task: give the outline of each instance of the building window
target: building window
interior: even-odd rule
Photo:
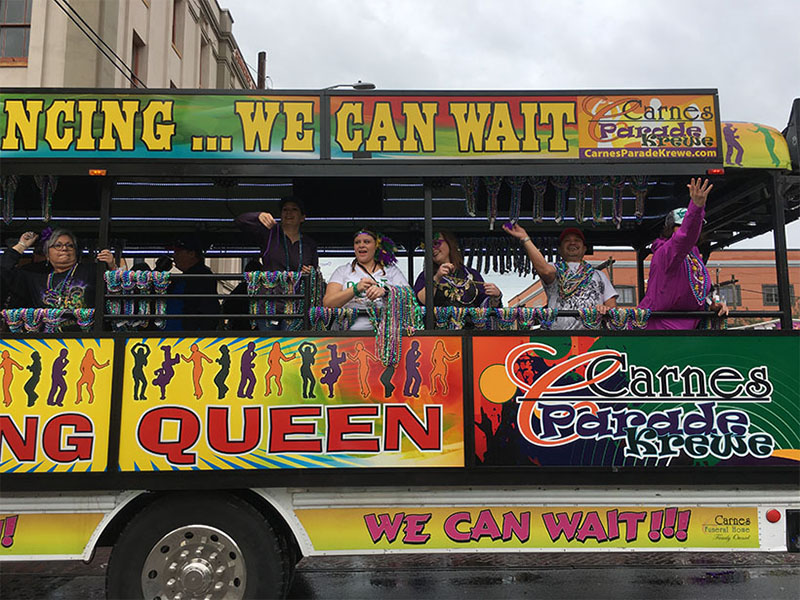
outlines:
[[[636,288],[633,286],[615,286],[615,291],[619,294],[617,298],[617,305],[624,306],[634,306],[637,304],[636,299]]]
[[[779,306],[779,291],[777,285],[762,285],[763,304],[766,306]],[[795,298],[793,285],[790,285],[789,293],[791,301]]]
[[[173,0],[172,31],[172,45],[174,50],[181,56],[183,48],[185,21],[186,8],[185,5],[185,0]]]
[[[0,0],[0,64],[27,63],[29,47],[31,18],[32,0]]]
[[[134,31],[133,36],[131,60],[131,67],[133,74],[131,85],[132,88],[143,87],[146,77],[146,46],[142,39]]]
[[[722,300],[729,306],[741,306],[742,302],[741,295],[741,286],[734,284],[728,284],[726,285],[721,285],[718,292],[721,300]]]

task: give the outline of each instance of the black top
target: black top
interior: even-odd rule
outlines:
[[[6,290],[10,290],[15,305],[11,308],[58,308],[73,309],[94,307],[96,282],[98,268],[96,263],[76,263],[74,268],[62,273],[54,273],[50,265],[43,266],[15,268],[22,255],[12,248],[7,248],[0,259],[0,271],[2,275],[2,287]]]
[[[217,315],[220,311],[219,301],[214,298],[188,298],[184,299],[167,299],[166,314],[202,314]],[[172,280],[167,290],[167,294],[217,294],[217,280],[210,278],[192,278],[190,279],[176,279]],[[191,317],[189,318],[175,318],[167,319],[165,329],[169,331],[187,331],[216,330],[218,319]],[[212,274],[211,269],[201,261],[186,270],[184,274]]]
[[[259,212],[250,212],[239,215],[235,220],[236,226],[242,231],[251,235],[257,239],[262,253],[261,258],[264,270],[269,271],[299,271],[302,264],[317,267],[319,263],[318,258],[317,243],[311,238],[301,233],[301,237],[297,242],[293,242],[285,236],[279,225],[274,226],[270,231],[264,227],[258,219]],[[299,255],[302,246],[302,261]]]

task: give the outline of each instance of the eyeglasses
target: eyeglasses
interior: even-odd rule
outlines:
[[[67,251],[75,249],[75,245],[72,242],[62,243],[59,242],[52,245],[51,248],[59,251],[63,250]]]

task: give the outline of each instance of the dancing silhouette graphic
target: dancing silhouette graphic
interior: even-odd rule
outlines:
[[[770,131],[767,129],[757,124],[753,124],[755,133],[760,133],[764,136],[766,148],[770,156],[771,161],[775,167],[780,166],[780,160],[774,150],[775,146],[775,141]]]
[[[419,391],[422,380],[421,375],[419,370],[421,353],[419,350],[419,341],[412,341],[411,347],[406,354],[405,359],[405,373],[404,396],[419,398]]]
[[[224,399],[229,389],[226,384],[226,380],[229,374],[231,361],[228,345],[220,345],[220,356],[214,361],[221,366],[214,378],[214,383],[218,391],[218,399],[220,400]]]
[[[728,147],[727,149],[725,161],[727,163],[734,163],[739,166],[741,166],[744,149],[738,141],[739,135],[735,132],[739,131],[730,122],[726,122],[723,129],[723,136]],[[732,155],[735,149],[736,153],[736,158],[732,161]]]
[[[315,364],[315,356],[317,352],[317,348],[315,344],[305,341],[299,345],[297,352],[301,355],[302,363],[300,370],[302,381],[302,392],[303,398],[315,398],[314,389],[316,381],[311,367]]]
[[[252,399],[256,382],[256,378],[253,370],[255,366],[255,361],[256,355],[254,342],[249,342],[246,348],[242,353],[240,365],[240,380],[237,393],[237,397]]]
[[[166,345],[161,347],[164,354],[164,358],[161,365],[154,373],[155,377],[152,383],[160,388],[161,392],[160,400],[165,400],[166,388],[174,376],[174,366],[180,363],[180,355],[171,356],[171,346]]]
[[[65,347],[60,352],[58,357],[53,361],[51,375],[51,388],[48,397],[47,404],[51,406],[58,406],[63,407],[63,402],[67,387],[65,379],[67,372],[66,367],[69,362],[68,357],[68,351]]]
[[[364,347],[363,343],[358,342],[355,347],[355,353],[347,357],[352,361],[358,363],[358,373],[361,396],[365,398],[369,396],[371,391],[368,383],[369,365],[369,360],[379,362],[377,358]]]
[[[148,364],[148,360],[151,350],[147,345],[141,342],[137,342],[131,349],[131,354],[133,355],[134,363],[132,370],[133,384],[133,392],[134,400],[146,400],[145,393],[147,385],[147,380],[144,371],[144,367]]]
[[[388,364],[384,369],[379,379],[384,388],[384,398],[390,398],[395,390],[395,386],[392,382],[392,379],[396,371],[396,365],[392,364]]]
[[[2,359],[0,362],[0,370],[3,370],[2,384],[3,394],[3,402],[6,407],[10,406],[13,400],[10,391],[10,387],[13,377],[13,369],[23,370],[22,366],[10,357],[10,353],[7,351],[3,351],[1,355]]]
[[[106,367],[110,364],[110,360],[100,364],[95,358],[93,348],[88,348],[80,364],[80,370],[81,376],[77,384],[77,396],[75,404],[79,404],[82,400],[82,389],[86,385],[88,396],[88,403],[93,403],[94,397],[93,387],[95,379],[94,369],[101,369]]]
[[[265,376],[266,389],[265,394],[265,398],[271,395],[270,381],[274,378],[277,388],[277,395],[281,397],[283,390],[281,379],[283,372],[283,366],[280,361],[289,362],[295,358],[294,354],[291,358],[283,354],[279,342],[274,342],[269,352],[267,361],[268,365],[268,370]]]
[[[192,344],[190,347],[191,354],[187,357],[179,355],[181,359],[185,362],[193,364],[192,375],[194,390],[195,399],[201,399],[203,392],[201,385],[201,379],[203,372],[203,362],[213,363],[213,361],[199,349],[197,344]]]
[[[31,375],[24,385],[24,390],[27,396],[27,407],[33,407],[39,395],[36,392],[36,388],[40,380],[42,368],[41,357],[38,351],[33,351],[31,355],[31,364],[26,367],[25,368],[31,372]]]
[[[437,340],[431,356],[432,370],[430,376],[430,395],[433,396],[437,394],[437,380],[442,390],[442,395],[447,396],[449,390],[447,380],[448,369],[446,363],[456,361],[460,356],[459,351],[452,355],[448,353],[442,340]]]
[[[333,399],[334,395],[334,385],[338,380],[342,373],[341,365],[347,360],[345,352],[338,354],[338,348],[336,344],[331,344],[326,347],[330,350],[330,359],[328,365],[322,369],[323,376],[320,380],[320,383],[327,385],[329,390],[328,397]]]

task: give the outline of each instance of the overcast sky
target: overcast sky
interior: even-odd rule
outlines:
[[[310,89],[359,80],[372,82],[383,90],[443,89],[545,90],[718,88],[722,119],[759,122],[782,130],[786,126],[793,98],[800,96],[800,46],[797,35],[800,18],[800,0],[240,0],[217,0],[234,18],[234,34],[248,64],[256,68],[258,51],[267,51],[267,72],[275,89]],[[790,226],[790,247],[800,247],[800,222]],[[769,239],[748,243],[749,248],[772,245]]]

